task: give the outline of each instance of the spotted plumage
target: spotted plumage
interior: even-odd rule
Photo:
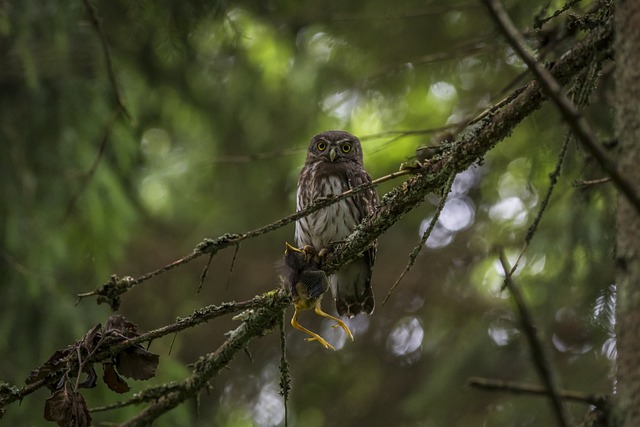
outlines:
[[[338,195],[361,184],[371,182],[371,178],[364,168],[362,150],[359,139],[348,132],[334,130],[321,133],[312,138],[307,153],[306,161],[299,177],[297,195],[297,210],[302,210],[317,198],[332,195]],[[297,221],[295,233],[296,242],[300,247],[311,246],[317,251],[331,247],[332,243],[340,242],[350,235],[361,221],[375,210],[378,203],[378,197],[374,189],[370,189],[311,214]],[[369,314],[373,311],[375,303],[371,284],[371,277],[376,251],[375,243],[359,258],[346,265],[328,278],[339,314],[352,317],[362,312]]]

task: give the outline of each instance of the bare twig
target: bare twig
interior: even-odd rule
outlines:
[[[286,148],[288,149],[278,150],[267,152],[252,154],[219,156],[214,158],[211,162],[214,163],[248,163],[256,161],[266,160],[294,155],[305,151],[304,149],[298,148]]]
[[[71,198],[68,203],[65,212],[60,221],[62,223],[67,220],[76,205],[77,201],[94,175],[101,160],[104,154],[114,126],[117,119],[122,112],[130,121],[131,117],[123,102],[117,83],[116,78],[111,59],[108,42],[103,28],[101,19],[98,15],[95,5],[89,0],[83,0],[94,27],[100,39],[107,68],[108,74],[116,101],[116,107],[105,127],[100,145],[99,144],[98,152],[90,168],[82,178],[80,185]]]
[[[490,391],[500,391],[515,394],[529,394],[549,397],[548,388],[534,384],[499,380],[479,377],[472,377],[467,380],[468,385]],[[605,410],[607,399],[606,395],[597,395],[576,391],[562,389],[557,391],[559,397],[564,400],[574,401],[596,406]]]
[[[201,272],[200,278],[199,285],[197,289],[196,294],[200,293],[204,285],[204,282],[208,274],[209,268],[212,262],[212,260],[215,254],[211,253],[209,256],[207,263],[203,269],[202,274]]]
[[[206,254],[213,256],[219,251],[233,245],[238,245],[242,241],[257,237],[282,227],[314,212],[374,187],[382,183],[406,175],[416,173],[420,170],[411,169],[394,172],[368,183],[363,184],[338,195],[319,198],[303,210],[290,215],[270,224],[242,234],[226,234],[214,239],[206,239],[197,245],[192,253],[160,268],[135,278],[127,277],[120,278],[116,276],[112,276],[107,283],[92,291],[78,294],[79,300],[91,296],[99,296],[99,302],[108,302],[114,310],[119,306],[119,296],[134,287],[159,275],[177,267],[190,262]]]
[[[80,298],[98,294],[110,302],[117,302],[117,297],[132,287],[171,269],[191,261],[205,254],[215,252],[240,242],[272,231],[320,209],[373,187],[383,181],[411,173],[416,175],[400,188],[395,189],[384,196],[379,211],[366,219],[341,247],[337,248],[335,260],[324,267],[329,274],[355,258],[370,246],[372,241],[413,208],[422,203],[427,193],[442,188],[450,174],[462,171],[479,160],[502,139],[511,133],[513,128],[522,120],[539,107],[544,99],[539,85],[528,84],[469,124],[455,141],[448,144],[441,156],[428,163],[418,171],[413,170],[396,172],[373,182],[359,186],[340,195],[318,199],[304,210],[293,214],[258,229],[242,234],[228,234],[215,239],[206,239],[197,246],[193,253],[156,270],[136,278],[112,278],[108,283],[93,291],[79,295]],[[598,29],[561,57],[550,70],[561,83],[565,83],[582,70],[592,65],[595,59],[599,63],[611,56],[612,26],[610,18]]]
[[[284,417],[285,427],[288,427],[288,402],[291,389],[291,380],[289,366],[286,356],[286,338],[284,313],[284,309],[279,320],[279,326],[281,350],[280,371],[280,393],[283,398],[284,410],[285,414]]]
[[[564,160],[571,138],[571,133],[568,132],[565,136],[564,141],[559,153],[557,162],[553,172],[549,174],[550,182],[545,196],[540,204],[538,211],[527,231],[523,247],[510,272],[512,275],[516,271],[522,258],[526,252],[533,237],[538,227],[544,213],[549,203],[561,171]]]
[[[521,260],[528,248],[532,239],[536,232],[548,205],[561,173],[563,165],[571,139],[572,134],[569,130],[565,135],[564,141],[558,156],[555,168],[549,175],[549,184],[545,196],[541,202],[537,214],[527,230],[523,247],[518,257],[511,270],[511,275],[515,272]],[[585,72],[579,74],[583,78],[578,78],[575,84],[575,89],[572,94],[573,101],[581,108],[588,105],[589,98],[594,86],[594,81],[597,77],[596,67],[595,65],[586,69]]]
[[[578,180],[574,181],[574,186],[579,188],[583,188],[591,186],[599,185],[611,182],[611,178],[610,177],[606,177],[604,178],[589,180],[582,180],[578,181]]]
[[[272,305],[280,302],[279,292],[271,291],[242,302],[228,302],[217,305],[211,305],[195,310],[193,314],[184,318],[179,318],[176,322],[139,335],[139,336],[121,341],[107,349],[90,356],[93,362],[105,360],[127,348],[163,337],[209,321],[210,320],[225,315]],[[0,409],[5,406],[15,401],[21,400],[25,397],[48,384],[55,384],[62,375],[62,369],[38,381],[23,387],[10,395],[0,394]],[[74,362],[70,359],[69,363],[79,363],[78,359]]]
[[[99,17],[98,12],[94,4],[89,0],[83,0],[83,1],[91,19],[91,21],[99,37],[102,46],[103,52],[107,67],[107,70],[111,85],[113,90],[117,105],[130,121],[131,116],[124,104],[117,82],[109,49],[109,45],[102,24],[102,19]]]
[[[364,141],[384,138],[392,136],[394,137],[399,136],[401,137],[419,135],[426,135],[441,132],[455,128],[458,128],[464,125],[465,121],[464,123],[455,123],[443,126],[433,128],[417,129],[404,130],[390,131],[385,131],[371,134],[360,137],[361,141]]]
[[[438,4],[431,2],[422,11],[400,12],[387,12],[383,14],[358,13],[350,14],[338,14],[329,18],[334,21],[339,22],[362,21],[373,21],[380,20],[384,21],[412,19],[417,18],[422,18],[427,16],[440,15],[452,11],[458,11],[478,8],[478,6],[472,3],[466,4]]]
[[[382,197],[380,206],[377,212],[365,219],[346,241],[335,249],[333,259],[322,268],[330,274],[357,257],[379,236],[387,230],[408,212],[423,203],[428,193],[442,191],[451,175],[464,170],[478,161],[501,140],[511,133],[520,122],[543,103],[544,98],[538,85],[529,84],[524,87],[471,123],[453,142],[447,143],[442,152],[418,170],[403,171],[388,175],[389,180],[398,176],[414,173],[411,178]],[[247,308],[254,308],[256,313],[250,314],[239,334],[229,340],[217,351],[206,356],[198,366],[205,372],[204,382],[229,361],[233,353],[239,348],[244,348],[248,339],[267,333],[276,322],[275,317],[280,315],[280,304],[289,305],[282,300],[277,296],[267,294],[253,299],[246,303],[230,303],[198,310],[186,321],[181,321],[118,344],[94,356],[94,360],[116,353],[129,346],[175,332],[220,315]],[[116,297],[136,284],[204,255],[210,254],[246,239],[267,233],[310,213],[311,209],[317,210],[377,185],[380,179],[376,182],[352,190],[340,196],[322,199],[305,210],[245,234],[224,235],[215,240],[207,239],[197,246],[193,253],[170,264],[136,279],[127,277],[120,279],[114,276],[108,283]],[[612,36],[612,26],[609,20],[561,57],[550,70],[563,85],[596,59],[598,63],[611,56]],[[0,388],[0,409],[9,403],[17,401],[43,386],[57,382],[61,374],[57,372],[19,390]],[[180,403],[180,397],[173,393],[164,400],[159,393],[150,408],[129,424],[133,425],[150,420]],[[179,383],[180,390],[185,392],[185,398],[195,395],[198,385],[187,379],[188,384]],[[104,287],[83,295],[111,295]],[[172,385],[164,385],[163,391],[179,390]],[[269,307],[274,308],[273,312],[268,312]]]
[[[638,213],[640,213],[640,198],[627,178],[620,173],[615,164],[608,156],[595,137],[589,124],[572,102],[563,94],[561,86],[551,74],[537,62],[533,56],[525,49],[519,32],[509,17],[501,3],[497,0],[483,0],[490,12],[498,27],[503,33],[511,46],[536,77],[543,90],[554,102],[577,138],[603,169],[611,178],[616,186]]]
[[[60,223],[64,223],[68,219],[76,205],[79,198],[94,175],[103,157],[115,123],[120,114],[123,110],[120,108],[116,108],[112,113],[110,118],[105,127],[101,141],[98,148],[98,152],[95,157],[92,164],[87,172],[82,176],[79,187],[76,190],[66,206],[65,212],[60,221]]]
[[[562,427],[566,427],[570,426],[566,412],[558,393],[549,362],[544,351],[533,321],[533,318],[519,289],[515,284],[512,278],[512,269],[509,265],[504,253],[501,252],[498,256],[505,274],[505,284],[513,297],[518,311],[523,331],[528,340],[534,364],[550,398],[555,415],[559,425]]]
[[[225,289],[228,289],[232,273],[233,273],[236,260],[240,248],[240,244],[237,244],[233,255],[229,270],[227,277],[227,280],[225,285]]]
[[[388,292],[384,300],[382,301],[381,306],[384,306],[400,282],[413,266],[418,256],[425,245],[434,228],[437,223],[443,208],[444,208],[448,195],[451,190],[452,185],[456,175],[452,175],[449,180],[446,190],[442,194],[441,198],[433,217],[430,222],[427,228],[422,235],[420,240],[416,246],[413,249],[409,256],[409,260],[405,268],[391,288]]]
[[[534,21],[534,29],[540,29],[547,22],[555,18],[568,10],[576,4],[582,0],[569,0],[563,7],[557,10],[551,15],[543,18],[537,15]],[[540,15],[543,13],[541,11]]]

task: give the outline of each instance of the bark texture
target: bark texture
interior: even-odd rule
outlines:
[[[617,311],[617,397],[615,413],[616,425],[623,427],[640,426],[640,217],[623,196],[619,195],[617,215],[617,280],[618,284]],[[616,95],[617,101],[616,124],[620,147],[619,160],[619,170],[634,186],[637,194],[640,187],[640,2],[629,0],[616,2],[615,25]]]

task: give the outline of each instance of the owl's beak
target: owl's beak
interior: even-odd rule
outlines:
[[[335,160],[336,156],[336,150],[337,149],[333,148],[330,150],[329,157],[332,163]]]

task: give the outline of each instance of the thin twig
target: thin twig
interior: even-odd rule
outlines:
[[[549,397],[548,388],[534,384],[499,380],[479,377],[470,377],[467,381],[468,385],[490,391],[500,391],[515,394],[529,394]],[[564,400],[574,401],[596,406],[605,410],[607,399],[606,395],[597,395],[576,391],[562,389],[557,391],[559,397]]]
[[[549,175],[549,184],[545,196],[539,206],[537,214],[528,229],[525,238],[524,245],[517,259],[512,268],[511,275],[516,271],[522,258],[527,250],[536,232],[548,205],[562,171],[562,167],[564,163],[569,145],[572,138],[572,132],[566,132],[563,144],[559,152],[555,168]],[[597,76],[596,67],[592,66],[583,73],[580,73],[583,78],[577,77],[575,85],[575,89],[572,94],[573,101],[581,108],[588,105],[590,95],[594,87],[593,81]]]
[[[504,253],[500,251],[499,259],[505,274],[505,284],[515,301],[523,331],[528,341],[535,367],[549,395],[558,424],[562,427],[566,427],[570,426],[566,412],[558,393],[549,362],[544,351],[531,315],[522,294],[512,278],[512,269],[509,265]]]
[[[151,402],[157,400],[167,393],[173,392],[179,390],[179,385],[174,383],[169,383],[167,384],[150,388],[134,394],[129,400],[116,402],[112,404],[90,408],[90,412],[105,412],[147,402]]]
[[[209,268],[212,262],[212,260],[215,254],[211,253],[205,266],[200,276],[200,278],[199,285],[197,289],[196,294],[199,294],[203,288],[204,282],[208,274]]]
[[[421,129],[400,130],[392,131],[385,131],[366,135],[361,137],[360,140],[364,141],[384,138],[392,136],[396,137],[397,136],[405,137],[406,136],[425,135],[437,133],[456,128],[458,128],[465,124],[458,122],[447,125],[438,127]]]
[[[319,210],[374,187],[384,182],[406,175],[418,173],[419,169],[397,171],[351,189],[339,195],[318,198],[311,204],[304,209],[260,228],[241,234],[226,234],[214,239],[206,239],[197,245],[192,253],[157,269],[136,278],[112,276],[109,281],[97,289],[77,295],[79,300],[91,296],[102,296],[113,307],[119,305],[118,296],[134,287],[174,268],[190,262],[206,254],[213,256],[219,251],[232,245],[236,245],[245,240],[251,239],[275,230]]]
[[[571,133],[567,132],[559,154],[557,162],[553,172],[549,174],[550,182],[545,196],[540,204],[538,211],[527,231],[523,247],[510,272],[510,274],[514,274],[518,267],[520,262],[528,248],[531,241],[538,227],[544,213],[549,203],[559,176],[561,171],[562,166],[571,138]]]
[[[569,0],[563,7],[557,10],[551,15],[547,17],[542,18],[538,15],[534,20],[534,26],[533,24],[534,29],[540,29],[547,22],[555,18],[563,13],[568,10],[576,4],[582,0]],[[542,14],[542,10],[540,14]]]
[[[462,171],[478,161],[501,140],[511,133],[514,127],[541,105],[544,100],[539,85],[528,84],[470,123],[449,146],[457,148],[455,159],[445,152],[437,161],[430,162],[418,171],[411,170],[396,172],[368,184],[364,184],[337,196],[318,199],[304,210],[293,214],[258,229],[242,234],[228,234],[215,239],[207,239],[198,245],[193,253],[159,269],[136,278],[114,279],[96,290],[79,295],[79,298],[96,295],[116,297],[132,287],[160,274],[208,253],[216,252],[238,242],[270,232],[332,204],[366,190],[385,180],[416,172],[415,176],[398,189],[392,190],[383,197],[381,206],[376,213],[364,221],[340,248],[336,248],[334,261],[327,263],[323,269],[329,274],[354,259],[371,245],[372,241],[409,211],[423,202],[426,194],[442,187],[451,173]],[[566,83],[584,68],[592,66],[595,59],[598,65],[612,54],[612,24],[609,18],[602,26],[561,56],[551,69],[559,82]]]
[[[393,285],[382,302],[381,307],[385,305],[388,300],[400,282],[411,269],[415,263],[416,260],[421,251],[424,247],[434,228],[446,203],[447,197],[450,192],[455,178],[455,173],[450,178],[445,191],[442,194],[442,196],[432,219],[431,220],[429,225],[422,235],[420,240],[416,246],[413,249],[409,256],[409,260],[403,271]]]
[[[620,173],[616,165],[608,156],[594,135],[588,122],[571,101],[563,94],[561,86],[551,74],[537,62],[533,56],[525,49],[519,32],[509,17],[501,3],[497,0],[483,0],[491,13],[491,15],[513,49],[533,73],[544,91],[554,102],[579,141],[591,154],[605,172],[609,175],[616,186],[638,213],[640,213],[640,198],[627,178]]]
[[[97,153],[88,171],[83,175],[79,186],[76,190],[67,204],[64,214],[60,220],[60,223],[64,223],[68,219],[76,205],[78,200],[95,174],[100,163],[103,157],[115,123],[118,117],[123,110],[118,107],[112,113],[109,120],[106,125],[103,134]]]
[[[109,45],[102,23],[102,19],[99,17],[98,12],[94,4],[89,0],[83,0],[83,1],[91,19],[91,21],[99,37],[102,46],[103,52],[107,67],[107,71],[117,104],[119,108],[129,120],[131,120],[131,116],[124,104],[117,82],[109,49]]]
[[[233,273],[236,260],[240,248],[240,244],[237,244],[233,255],[229,270],[227,277],[227,280],[225,285],[225,289],[229,289],[228,288],[232,274]]]
[[[274,290],[255,297],[249,300],[241,302],[227,302],[217,305],[211,305],[195,310],[192,315],[182,318],[178,318],[176,322],[147,332],[133,338],[122,340],[107,349],[98,352],[91,357],[93,362],[98,362],[111,358],[115,354],[135,345],[150,342],[161,337],[181,331],[209,321],[214,318],[229,314],[241,312],[246,310],[255,309],[275,304],[274,299],[280,294]],[[0,394],[0,409],[8,404],[23,398],[48,384],[55,384],[62,375],[63,370],[58,370],[42,379],[21,388],[15,393],[10,395]],[[68,363],[74,363],[71,359]]]
[[[301,148],[286,148],[288,149],[278,150],[267,152],[253,154],[239,155],[229,155],[216,157],[210,162],[215,163],[247,163],[257,161],[266,160],[288,156],[289,156],[304,152],[305,150]]]
[[[509,134],[526,117],[538,108],[544,100],[539,86],[528,84],[484,114],[482,118],[475,120],[450,144],[455,150],[430,161],[410,179],[385,195],[377,212],[365,219],[350,237],[334,251],[334,259],[322,268],[329,274],[359,256],[379,236],[387,230],[408,212],[423,203],[428,192],[441,191],[451,174],[462,171],[481,160],[484,155]],[[600,64],[603,59],[611,56],[613,36],[611,20],[606,20],[600,29],[595,30],[558,59],[551,70],[561,83],[565,84],[581,70],[594,62]],[[301,212],[254,231],[252,235],[226,235],[214,240],[206,240],[197,247],[193,254],[148,274],[148,278],[203,255],[234,244],[236,239],[241,236],[255,237],[289,223],[309,213]],[[58,381],[62,373],[58,370],[46,377],[19,390],[0,390],[0,409],[47,385]],[[95,360],[120,351],[127,346],[165,335],[188,325],[179,321],[155,332],[116,345],[103,353],[95,355]],[[240,307],[253,308],[271,306],[273,300],[265,294],[264,299],[252,300],[248,304],[234,303],[213,308],[212,317],[234,311]],[[113,287],[121,286],[128,289],[133,278],[114,279]],[[203,319],[208,316],[199,310],[194,313],[194,319]],[[259,333],[265,333],[270,327],[266,323]],[[101,294],[99,289],[82,296]],[[326,200],[317,204],[317,210],[325,206],[320,203],[330,203]],[[357,191],[365,191],[369,186]],[[165,385],[165,390],[172,385]]]
[[[282,315],[279,319],[280,342],[281,346],[280,375],[280,393],[283,397],[284,411],[284,418],[285,427],[288,427],[288,402],[291,389],[291,380],[289,366],[286,356],[286,337],[284,315],[285,317],[285,312],[283,309]]]
[[[411,19],[444,14],[453,11],[459,12],[465,10],[473,9],[479,6],[472,3],[466,4],[444,4],[440,5],[432,3],[421,11],[401,12],[386,12],[382,14],[362,13],[342,14],[338,14],[330,16],[329,20],[336,22],[365,21],[368,22],[380,20],[384,21],[401,20]]]
[[[117,119],[122,112],[130,121],[131,117],[121,97],[111,59],[108,42],[105,35],[101,20],[95,7],[90,0],[83,0],[84,3],[101,43],[105,60],[107,65],[107,70],[108,74],[116,101],[116,107],[106,125],[100,145],[96,156],[88,172],[83,177],[78,188],[73,195],[68,203],[60,222],[63,223],[67,220],[77,203],[77,201],[94,175],[101,160],[104,154],[114,126]]]
[[[578,180],[574,181],[573,185],[579,188],[583,188],[591,186],[599,185],[611,182],[611,178],[610,177],[606,177],[604,178],[589,180],[582,180],[578,181]]]

